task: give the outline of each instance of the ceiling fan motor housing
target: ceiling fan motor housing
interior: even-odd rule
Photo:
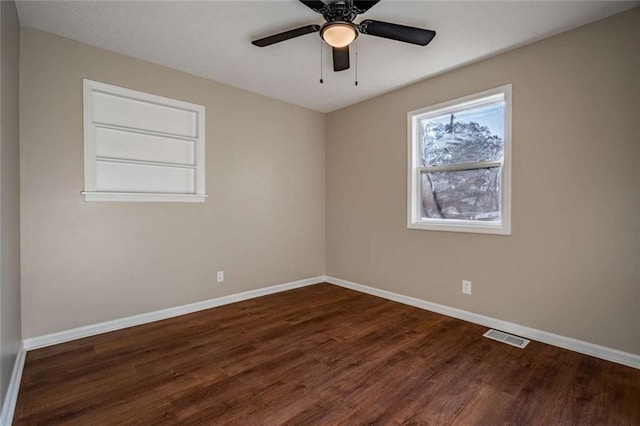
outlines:
[[[357,17],[358,13],[361,13],[360,10],[353,5],[352,2],[344,1],[336,1],[326,5],[322,12],[321,12],[324,18],[328,23],[338,21],[351,22]]]
[[[358,28],[353,22],[359,13],[359,9],[355,8],[352,1],[336,1],[325,5],[321,12],[326,22],[320,27],[320,37],[330,45],[337,48],[346,47],[358,37]]]

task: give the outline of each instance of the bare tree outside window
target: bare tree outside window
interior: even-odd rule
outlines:
[[[475,220],[500,222],[501,201],[501,163],[504,153],[504,103],[501,102],[421,121],[421,163],[423,167],[421,175],[422,213],[423,218]]]

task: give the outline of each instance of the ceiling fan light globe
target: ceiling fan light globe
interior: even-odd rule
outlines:
[[[358,34],[357,30],[352,24],[346,23],[329,23],[322,28],[320,34],[323,40],[333,47],[340,48],[348,46],[357,38]]]

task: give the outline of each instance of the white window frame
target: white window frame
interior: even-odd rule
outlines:
[[[155,202],[204,202],[207,196],[205,192],[205,107],[199,105],[129,89],[85,79],[83,79],[84,167],[84,189],[82,193],[86,201]],[[175,167],[191,168],[195,169],[195,193],[146,192],[100,192],[96,190],[96,146],[95,131],[96,127],[102,127],[155,136],[176,136],[161,132],[130,128],[122,126],[104,125],[94,122],[92,108],[92,92],[99,92],[168,107],[185,110],[196,114],[196,137],[179,136],[179,138],[193,141],[195,145],[195,164],[191,166],[177,165]],[[142,164],[154,164],[152,162],[126,160],[122,162]],[[172,165],[163,163],[162,167],[172,167]]]
[[[408,216],[407,227],[411,229],[511,235],[511,156],[512,84],[506,85],[408,112],[408,157],[407,212]],[[504,118],[504,153],[502,161],[483,161],[451,165],[424,167],[420,163],[421,136],[419,122],[426,119],[457,112],[495,102],[498,98],[505,101]],[[443,219],[435,218],[422,218],[421,209],[421,175],[425,170],[432,171],[445,171],[466,170],[489,167],[502,165],[501,182],[501,222],[492,222],[473,220]]]

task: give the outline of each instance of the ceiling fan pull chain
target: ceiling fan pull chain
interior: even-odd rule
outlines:
[[[322,47],[323,42],[321,38],[320,41],[320,84],[323,84],[323,62]]]
[[[355,86],[358,86],[358,44],[357,39],[354,44],[355,44]]]

